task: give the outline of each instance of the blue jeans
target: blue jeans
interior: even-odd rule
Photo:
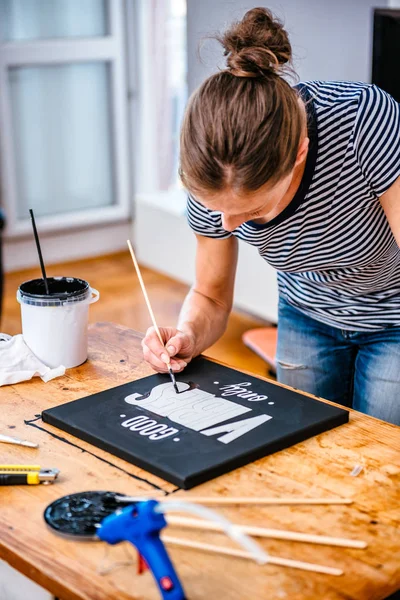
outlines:
[[[279,302],[277,364],[277,377],[279,382],[313,394],[395,424],[400,425],[400,327],[393,327],[371,332],[352,331],[329,326],[307,316],[281,298]]]

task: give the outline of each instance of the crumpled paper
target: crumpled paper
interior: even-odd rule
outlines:
[[[61,365],[55,368],[50,368],[40,361],[32,352],[26,344],[21,334],[12,337],[6,334],[0,333],[0,386],[13,384],[29,380],[35,376],[39,376],[45,382],[49,381],[65,374],[65,367]]]

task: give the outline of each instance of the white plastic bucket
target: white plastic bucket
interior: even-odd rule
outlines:
[[[59,277],[55,278],[47,278],[50,294],[46,294],[43,278],[25,282],[20,285],[17,294],[17,299],[21,306],[22,331],[25,342],[34,354],[46,365],[53,368],[62,365],[66,368],[71,368],[79,365],[87,361],[88,345],[87,334],[89,305],[99,300],[99,292],[91,287],[86,281],[76,278]]]

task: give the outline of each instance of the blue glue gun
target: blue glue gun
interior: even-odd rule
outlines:
[[[167,524],[163,513],[154,511],[159,502],[150,500],[132,504],[106,517],[96,531],[98,538],[113,545],[123,541],[129,541],[136,547],[139,553],[144,559],[152,573],[164,600],[185,600],[185,594],[166,549],[160,538],[160,532]]]

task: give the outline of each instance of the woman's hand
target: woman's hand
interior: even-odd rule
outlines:
[[[192,359],[195,351],[195,343],[194,336],[188,333],[185,333],[173,327],[159,327],[160,333],[165,344],[165,348],[161,343],[153,326],[147,330],[145,337],[142,341],[143,354],[144,358],[151,366],[155,370],[160,373],[164,373],[168,372],[167,361],[169,355],[172,370],[177,373],[182,371]]]
[[[160,342],[154,327],[148,329],[142,343],[144,359],[158,372],[163,373],[168,372],[167,362],[170,357],[172,370],[177,373],[182,371],[193,358],[201,353],[219,339],[225,330],[232,306],[234,285],[238,251],[238,241],[234,236],[221,240],[198,235],[197,240],[196,269],[195,283],[186,297],[181,310],[177,328],[169,327],[159,328],[163,343]]]

